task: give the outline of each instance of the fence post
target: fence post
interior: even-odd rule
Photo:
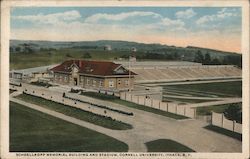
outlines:
[[[211,123],[213,126],[213,111],[211,111]]]
[[[224,115],[222,113],[222,128],[224,128],[224,122],[223,124],[224,120]]]
[[[146,104],[146,96],[143,96],[144,103],[144,107]]]
[[[233,120],[233,132],[235,132],[235,126],[236,122],[237,121]]]

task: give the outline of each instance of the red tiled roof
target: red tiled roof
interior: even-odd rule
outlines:
[[[116,64],[112,62],[102,61],[94,61],[76,60],[68,60],[57,66],[51,69],[51,71],[55,72],[59,72],[70,73],[72,70],[71,66],[74,65],[76,65],[79,69],[79,73],[87,74],[92,75],[106,76],[115,75],[129,75],[129,71],[126,72],[121,74],[115,72],[114,70],[120,66],[122,65],[120,64]],[[135,73],[131,71],[131,75],[136,75]]]

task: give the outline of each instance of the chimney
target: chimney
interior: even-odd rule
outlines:
[[[82,62],[83,61],[79,60],[79,68],[83,67],[82,66]]]

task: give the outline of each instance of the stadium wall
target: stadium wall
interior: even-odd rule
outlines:
[[[157,109],[168,112],[184,116],[191,118],[195,118],[196,116],[196,110],[186,105],[180,105],[173,103],[167,102],[163,102],[160,100],[150,98],[147,96],[139,96],[131,94],[127,92],[121,92],[120,95],[120,99],[124,100],[138,104],[156,109]]]
[[[235,122],[237,121],[228,120],[224,115],[224,114],[212,112],[212,125],[214,125],[228,130],[242,134],[242,124]]]

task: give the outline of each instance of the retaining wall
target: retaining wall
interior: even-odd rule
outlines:
[[[163,102],[159,100],[153,99],[149,97],[145,96],[141,96],[133,95],[127,92],[121,92],[120,95],[120,99],[132,102],[138,104],[156,109],[157,109],[168,112],[184,116],[192,118],[195,118],[196,114],[195,112],[197,110],[186,105],[179,105],[174,103],[164,102]]]
[[[223,114],[212,112],[212,125],[213,125],[224,128],[225,129],[235,132],[242,134],[242,124],[236,122],[236,121],[229,120],[223,115],[225,114]]]

